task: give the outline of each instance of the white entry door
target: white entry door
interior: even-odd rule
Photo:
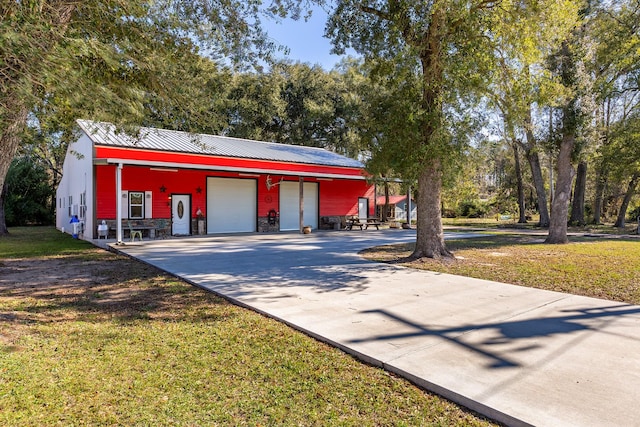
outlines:
[[[172,196],[172,235],[190,235],[190,227],[191,223],[190,219],[191,215],[190,216],[191,209],[190,204],[191,200],[190,195],[173,195]]]
[[[300,230],[300,219],[299,212],[300,196],[299,182],[291,181],[282,181],[280,185],[280,231],[293,230]],[[312,182],[303,182],[303,226],[309,225],[314,229],[318,229],[318,183]]]
[[[368,207],[369,199],[367,198],[359,198],[358,201],[358,216],[360,219],[364,219],[368,218]]]

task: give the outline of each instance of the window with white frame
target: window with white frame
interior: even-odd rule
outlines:
[[[144,204],[144,192],[140,192],[131,191],[129,194],[129,219],[144,219],[144,211],[145,213]]]
[[[72,210],[73,198],[70,194],[70,196],[68,196],[68,203],[69,201],[68,208],[68,216],[71,217],[72,217],[73,213]]]

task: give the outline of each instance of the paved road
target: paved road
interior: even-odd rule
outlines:
[[[372,363],[404,376],[414,382],[492,418],[510,425],[567,426],[640,426],[640,307],[608,301],[368,262],[356,255],[359,250],[376,245],[415,240],[415,232],[403,230],[317,233],[309,235],[285,234],[217,236],[147,242],[118,248],[131,255],[244,305],[276,318]]]

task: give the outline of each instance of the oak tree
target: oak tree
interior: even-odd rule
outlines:
[[[121,125],[129,123],[140,124],[145,106],[151,99],[157,105],[160,99],[171,99],[176,89],[184,86],[164,79],[170,74],[163,71],[167,65],[176,67],[189,56],[201,53],[230,64],[246,63],[258,57],[267,57],[276,47],[260,27],[260,17],[266,14],[273,16],[297,15],[301,9],[299,0],[273,0],[266,4],[261,1],[223,0],[162,1],[128,0],[44,0],[12,1],[2,0],[0,4],[0,188],[4,187],[6,174],[13,158],[23,139],[29,114],[38,109],[48,112],[37,117],[41,123],[53,117],[61,129],[70,131],[76,118],[112,121]],[[2,198],[0,196],[0,235],[7,233]]]
[[[416,136],[403,140],[401,136],[393,143],[411,165],[417,181],[417,239],[413,257],[451,257],[445,245],[441,217],[441,193],[443,177],[452,147],[449,130],[445,124],[448,102],[455,97],[455,87],[463,82],[471,85],[478,76],[473,70],[477,58],[473,54],[484,51],[478,46],[483,43],[484,20],[496,5],[495,1],[479,0],[461,3],[451,0],[438,0],[431,2],[411,0],[368,1],[346,0],[338,3],[329,20],[326,33],[332,38],[337,53],[349,47],[362,54],[366,61],[384,63],[378,70],[393,75],[399,67],[408,67],[409,71],[414,70],[419,78],[419,108],[411,114],[408,126],[418,132],[407,132]],[[387,135],[389,141],[393,141],[393,135]]]

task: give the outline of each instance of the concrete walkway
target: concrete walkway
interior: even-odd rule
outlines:
[[[401,375],[426,388],[507,425],[563,426],[640,426],[640,306],[631,305],[474,279],[367,262],[356,254],[359,250],[376,245],[414,241],[416,232],[404,230],[318,233],[308,235],[290,234],[213,236],[148,242],[116,247],[124,252],[248,307],[271,316],[371,363]]]

